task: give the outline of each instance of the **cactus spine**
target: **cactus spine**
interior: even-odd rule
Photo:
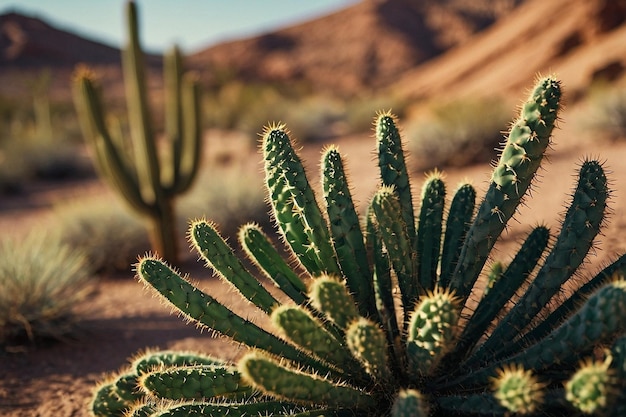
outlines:
[[[546,226],[535,226],[508,265],[496,259],[486,266],[496,240],[522,200],[542,159],[560,106],[560,83],[552,77],[540,79],[512,127],[487,191],[474,215],[476,192],[468,183],[457,188],[447,208],[445,181],[438,172],[428,177],[422,189],[419,211],[415,211],[395,117],[388,113],[378,114],[376,127],[381,181],[362,222],[358,221],[337,147],[326,149],[322,159],[322,190],[327,211],[324,216],[284,125],[269,126],[263,136],[266,182],[278,230],[304,273],[293,271],[258,225],[243,225],[238,239],[255,266],[275,284],[282,297],[265,294],[208,221],[193,222],[189,238],[208,264],[271,320],[272,332],[247,321],[193,286],[157,257],[144,257],[137,265],[138,277],[166,298],[188,318],[250,348],[236,363],[155,365],[149,378],[132,368],[96,391],[91,411],[98,416],[120,415],[106,410],[125,406],[137,415],[251,415],[437,417],[537,415],[562,416],[622,416],[626,393],[626,255],[586,280],[577,271],[605,219],[610,184],[600,163],[591,160],[583,162],[569,208],[554,243]],[[220,388],[199,377],[218,371],[223,381]],[[489,289],[469,299],[481,274]],[[564,284],[580,288],[567,298],[556,297]],[[170,353],[149,362],[159,364],[172,357]],[[544,307],[552,300],[556,305],[550,312]],[[512,298],[516,307],[505,308]]]
[[[139,41],[137,10],[134,1],[128,1],[126,7],[129,35],[129,40],[122,56],[130,132],[130,142],[107,127],[99,86],[93,72],[83,67],[77,69],[74,83],[75,101],[84,135],[90,144],[95,157],[95,163],[101,175],[138,213],[147,218],[153,249],[170,262],[178,263],[178,248],[175,228],[174,197],[189,189],[197,173],[201,152],[201,130],[198,82],[189,74],[183,74],[181,53],[175,46],[164,55],[164,73],[166,97],[166,155],[161,156],[157,150],[157,138],[153,129],[148,101],[144,57]]]

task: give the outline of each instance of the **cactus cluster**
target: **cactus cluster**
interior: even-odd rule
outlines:
[[[126,7],[129,37],[128,43],[122,54],[130,133],[130,140],[125,140],[119,128],[110,128],[107,123],[101,97],[101,91],[94,72],[83,65],[76,70],[74,84],[75,102],[82,130],[93,151],[96,165],[100,174],[124,199],[127,203],[148,221],[153,249],[170,262],[177,263],[178,249],[175,229],[174,200],[176,196],[188,190],[197,174],[202,144],[201,134],[199,85],[193,74],[184,74],[181,51],[175,46],[164,55],[165,115],[165,154],[160,156],[157,136],[152,124],[147,91],[144,57],[140,44],[136,3],[128,0]]]
[[[225,416],[513,416],[621,416],[626,415],[626,282],[622,277],[626,255],[587,279],[578,270],[605,220],[609,191],[602,163],[588,159],[580,166],[578,181],[558,235],[553,236],[546,226],[534,226],[509,264],[490,260],[494,244],[524,198],[550,143],[561,102],[561,83],[551,76],[539,79],[509,132],[482,202],[476,207],[476,190],[469,184],[460,185],[449,202],[441,174],[434,173],[424,183],[416,212],[396,119],[387,111],[377,115],[375,132],[381,183],[361,221],[353,203],[341,156],[336,147],[326,148],[321,161],[323,205],[319,204],[284,125],[267,126],[262,141],[267,189],[277,227],[298,266],[294,269],[257,224],[246,224],[240,229],[239,242],[264,279],[250,272],[210,222],[199,220],[191,223],[189,238],[195,248],[215,272],[268,318],[273,332],[250,321],[196,287],[156,256],[145,256],[136,265],[137,276],[191,320],[249,348],[235,363],[200,354],[168,351],[145,353],[133,359],[131,365],[96,388],[90,410],[97,416]],[[269,291],[261,284],[268,277],[279,291]],[[561,291],[564,285],[578,288],[568,297]]]

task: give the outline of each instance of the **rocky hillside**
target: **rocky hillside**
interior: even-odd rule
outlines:
[[[483,94],[501,91],[517,96],[537,73],[557,72],[570,91],[581,92],[595,79],[615,80],[622,76],[626,67],[626,0],[363,0],[354,5],[326,16],[254,37],[221,44],[192,53],[188,60],[208,84],[216,81],[216,75],[263,82],[299,82],[315,92],[326,91],[347,95],[391,88],[412,99],[461,94]],[[78,62],[86,62],[96,66],[103,79],[107,95],[121,95],[120,54],[118,49],[55,28],[40,20],[12,13],[0,16],[0,95],[22,95],[44,67],[52,72],[52,95],[68,98],[71,70]],[[151,86],[158,92],[160,85],[160,57],[151,56]]]
[[[119,50],[101,43],[85,39],[70,33],[55,28],[40,19],[25,16],[15,13],[9,13],[0,16],[0,67],[34,68],[43,66],[54,67],[73,66],[80,62],[89,62],[95,64],[108,64],[119,63],[120,59]]]
[[[78,63],[85,63],[98,68],[108,89],[114,91],[119,90],[121,58],[119,49],[57,28],[40,19],[12,12],[0,16],[0,94],[14,96],[30,93],[29,88],[38,78],[43,71],[47,71],[51,80],[50,92],[56,98],[67,99],[70,93],[69,89],[71,72]],[[150,66],[158,71],[161,64],[160,57],[151,55],[146,59]]]
[[[387,86],[408,70],[437,56],[452,47],[462,45],[476,33],[487,27],[514,8],[521,0],[481,0],[477,1],[455,0],[366,0],[327,16],[259,36],[222,44],[197,52],[190,57],[195,68],[216,70],[221,74],[228,72],[232,76],[248,80],[277,82],[294,81],[304,82],[316,91],[330,91],[347,94],[353,94]],[[211,70],[204,72],[210,81]]]
[[[409,71],[393,87],[403,95],[415,99],[437,96],[482,95],[498,92],[509,93],[515,97],[529,85],[538,73],[556,73],[564,82],[570,99],[577,99],[594,81],[613,82],[626,76],[626,0],[528,0],[522,5],[465,43],[430,61]]]

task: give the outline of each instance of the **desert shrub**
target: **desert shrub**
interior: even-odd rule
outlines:
[[[231,79],[213,93],[204,97],[205,120],[208,126],[223,129],[235,129],[245,133],[256,142],[258,127],[273,121],[281,120],[289,125],[292,135],[303,143],[330,139],[342,134],[367,131],[371,126],[373,113],[379,109],[393,108],[396,113],[402,115],[405,104],[399,98],[374,95],[349,98],[342,98],[312,93],[301,88],[290,89],[284,86],[258,83],[245,83]]]
[[[187,195],[182,198],[180,203],[181,219],[184,223],[184,230],[188,227],[188,219],[204,217],[209,217],[226,231],[235,231],[242,222],[266,222],[268,209],[265,199],[262,178],[258,178],[258,181],[250,180],[246,174],[246,180],[242,182],[242,167],[234,165],[232,166],[213,169],[200,175],[197,186]]]
[[[0,137],[0,192],[10,193],[22,190],[25,184],[34,181],[77,179],[88,178],[94,176],[94,171],[90,162],[81,147],[63,133],[57,137],[39,136],[35,128],[28,123],[15,119],[13,123],[14,127]]]
[[[492,158],[494,151],[503,141],[502,127],[506,125],[511,117],[511,113],[501,100],[496,98],[488,99],[465,99],[439,104],[433,104],[425,116],[417,117],[407,124],[406,133],[408,141],[408,148],[411,152],[413,159],[421,169],[431,169],[437,167],[453,167],[488,161]]]
[[[612,141],[622,139],[626,139],[626,88],[621,88],[611,89],[599,87],[590,94],[588,109],[582,118],[581,123],[585,129],[598,134]]]
[[[84,300],[91,290],[92,276],[87,259],[84,253],[71,247],[52,235],[42,235],[41,230],[34,230],[22,240],[4,237],[0,242],[0,345],[26,341],[34,341],[49,338],[61,338],[72,332],[75,321],[73,312],[78,303]]]
[[[373,95],[371,96],[357,97],[346,100],[343,119],[346,127],[346,132],[351,133],[358,133],[371,131],[372,123],[372,114],[374,114],[382,109],[393,109],[394,113],[400,118],[404,116],[407,103],[405,100],[395,96],[379,95]]]
[[[144,225],[131,211],[114,199],[93,198],[87,199],[83,198],[57,204],[54,208],[55,223],[55,232],[61,241],[73,248],[80,248],[84,253],[90,267],[93,271],[103,273],[112,273],[120,271],[129,271],[138,254],[147,252],[150,246]]]

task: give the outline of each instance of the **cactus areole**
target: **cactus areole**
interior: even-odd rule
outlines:
[[[475,204],[476,191],[470,184],[462,184],[447,201],[445,182],[437,172],[425,181],[416,211],[395,117],[383,112],[375,119],[380,186],[361,220],[353,203],[339,150],[332,146],[323,153],[320,205],[284,126],[270,125],[263,135],[266,184],[276,226],[293,257],[286,261],[257,224],[243,225],[238,240],[259,274],[250,273],[211,223],[200,219],[191,223],[190,241],[211,268],[269,321],[262,328],[199,289],[157,257],[146,256],[135,265],[138,279],[153,289],[189,319],[247,348],[236,362],[190,352],[148,352],[134,359],[130,366],[97,386],[90,408],[95,416],[392,416],[626,416],[626,306],[625,255],[595,274],[576,273],[604,222],[609,192],[603,166],[595,160],[583,161],[560,232],[552,236],[544,225],[532,228],[509,263],[489,259],[496,241],[527,192],[547,150],[560,107],[561,86],[553,76],[539,79],[509,132],[482,202]],[[267,277],[277,288],[271,293],[259,283]],[[567,298],[559,290],[565,285],[579,288]]]

